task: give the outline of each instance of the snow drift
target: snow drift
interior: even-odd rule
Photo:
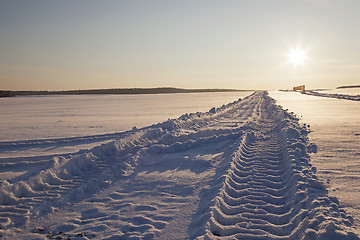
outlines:
[[[325,97],[341,99],[356,101],[360,101],[360,95],[352,95],[344,94],[334,93],[330,93],[318,92],[309,90],[307,91],[303,91],[302,93],[304,94],[316,96]]]

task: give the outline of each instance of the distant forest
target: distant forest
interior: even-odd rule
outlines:
[[[103,89],[81,90],[55,91],[14,91],[0,90],[0,97],[26,96],[29,95],[75,95],[96,94],[154,94],[177,93],[188,93],[211,92],[226,92],[247,91],[251,91],[249,90],[223,89],[184,89],[168,87],[163,87],[159,88],[130,88],[108,89]]]

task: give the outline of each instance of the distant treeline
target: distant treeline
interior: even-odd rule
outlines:
[[[185,93],[208,92],[224,92],[247,91],[251,91],[249,90],[223,89],[184,89],[168,87],[164,87],[160,88],[130,88],[108,89],[104,89],[82,90],[55,91],[12,91],[0,90],[0,97],[26,96],[29,95],[74,95],[95,94],[153,94],[176,93]]]
[[[360,88],[360,85],[355,85],[351,86],[341,86],[337,87],[337,89],[341,89],[350,88]]]

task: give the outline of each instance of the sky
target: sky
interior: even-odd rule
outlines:
[[[257,89],[289,89],[296,85],[304,84],[309,88],[334,88],[338,86],[360,84],[360,0],[207,0],[142,0],[64,0],[60,1],[36,0],[0,0],[0,90],[54,90],[143,87],[218,88]],[[303,64],[296,66],[289,62],[288,55],[295,48],[300,49],[306,53],[306,58]]]

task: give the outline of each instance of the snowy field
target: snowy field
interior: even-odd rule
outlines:
[[[0,152],[3,157],[24,157],[74,152],[86,148],[90,148],[123,135],[124,131],[130,130],[134,127],[140,128],[172,118],[176,118],[185,113],[206,111],[213,107],[217,107],[250,94],[252,92],[220,92],[218,93],[190,93],[143,95],[100,95],[60,96],[33,96],[6,98],[0,98]]]
[[[135,126],[139,128],[167,120],[170,118],[175,118],[187,112],[207,111],[212,107],[218,107],[226,103],[236,100],[240,97],[248,96],[252,92],[220,92],[216,93],[188,93],[170,94],[138,95],[78,95],[30,96],[26,96],[7,98],[0,98],[0,102],[1,106],[0,111],[1,120],[0,125],[0,142],[8,141],[50,138],[65,138],[119,132],[130,130]]]
[[[1,234],[3,239],[245,239],[359,239],[359,179],[359,102],[304,95],[296,93],[271,92],[270,96],[276,99],[276,103],[262,91],[244,98],[243,92],[226,95],[200,94],[192,99],[184,98],[182,94],[169,95],[166,101],[158,99],[158,107],[148,103],[147,98],[164,97],[159,94],[137,101],[135,97],[127,102],[134,102],[133,107],[121,102],[118,108],[112,109],[106,104],[108,100],[92,100],[90,96],[78,96],[78,100],[89,105],[88,109],[76,108],[75,104],[64,104],[66,97],[54,97],[41,106],[35,102],[42,98],[31,97],[35,103],[13,110],[15,122],[21,129],[2,123],[14,121],[9,117],[1,122],[2,138],[0,145],[1,158],[0,219]],[[136,105],[148,113],[134,120],[127,113],[136,114]],[[285,111],[277,103],[301,116],[301,120]],[[2,112],[12,107],[2,102]],[[25,103],[32,101],[23,98],[14,98]],[[179,118],[163,121],[187,112]],[[201,97],[205,100],[198,104]],[[86,146],[92,148],[80,150]]]
[[[318,175],[326,184],[329,190],[329,195],[339,197],[341,204],[355,219],[356,228],[360,230],[360,102],[358,101],[320,97],[306,95],[295,92],[286,93],[282,92],[271,92],[270,96],[276,99],[278,104],[300,116],[302,122],[310,125],[312,131],[309,136],[311,141],[316,143],[318,147],[318,153],[312,155],[312,164],[318,168]]]

